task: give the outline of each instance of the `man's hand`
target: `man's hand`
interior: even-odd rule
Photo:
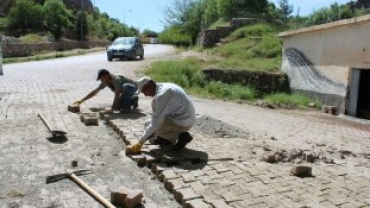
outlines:
[[[83,101],[82,100],[78,100],[74,102],[73,105],[78,106],[80,106],[81,105]]]
[[[132,145],[132,153],[136,154],[140,153],[140,152],[142,145],[136,142],[136,143]]]

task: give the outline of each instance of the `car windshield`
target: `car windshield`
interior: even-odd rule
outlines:
[[[134,43],[134,38],[130,37],[131,38],[119,38],[115,40],[112,44],[115,45],[121,44],[124,45],[133,45]]]

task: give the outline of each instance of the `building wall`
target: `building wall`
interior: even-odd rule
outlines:
[[[293,90],[300,90],[312,93],[317,93],[324,103],[330,100],[330,104],[334,104],[340,107],[342,112],[344,111],[344,101],[349,82],[350,68],[370,69],[370,14],[362,17],[339,21],[327,24],[291,31],[280,33],[279,36],[283,38],[283,61],[282,70],[288,74],[290,81],[290,85]],[[324,96],[326,95],[336,97],[336,101]]]

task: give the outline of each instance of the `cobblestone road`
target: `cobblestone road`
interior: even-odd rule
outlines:
[[[127,187],[144,189],[146,197],[145,207],[214,207],[218,208],[271,207],[370,207],[370,167],[369,163],[370,143],[370,125],[313,112],[274,110],[229,102],[208,100],[193,98],[198,115],[198,122],[192,130],[194,139],[187,150],[177,155],[170,151],[149,150],[147,155],[170,158],[187,157],[196,157],[206,159],[208,163],[191,164],[185,161],[175,165],[160,164],[139,168],[133,160],[124,154],[125,143],[114,130],[123,132],[127,140],[134,139],[143,131],[142,126],[150,111],[148,98],[140,97],[140,111],[129,115],[118,115],[109,122],[113,128],[106,126],[102,120],[99,126],[84,126],[77,115],[67,111],[67,105],[81,97],[98,85],[95,79],[97,69],[104,67],[110,69],[114,73],[120,73],[135,77],[134,70],[146,66],[150,60],[134,62],[116,62],[110,63],[100,61],[101,54],[88,55],[89,65],[86,65],[86,58],[77,57],[48,61],[9,65],[4,66],[4,76],[0,76],[0,121],[1,125],[0,140],[0,207],[100,207],[100,205],[69,180],[65,180],[50,184],[45,184],[46,176],[65,172],[68,169],[94,169],[94,174],[80,177],[105,197],[109,199],[109,190],[122,185]],[[277,151],[284,151],[288,153],[297,150],[311,152],[319,157],[316,162],[307,164],[313,168],[313,177],[300,178],[290,175],[289,171],[300,159],[272,164],[261,161],[264,155]],[[54,129],[66,131],[68,140],[57,142],[49,138],[46,128],[37,116],[37,112],[42,112]],[[92,107],[105,107],[111,104],[112,94],[106,90],[93,100],[86,102],[82,110],[87,112]],[[78,161],[78,168],[72,168],[71,163],[73,159]],[[332,162],[325,162],[325,158]]]

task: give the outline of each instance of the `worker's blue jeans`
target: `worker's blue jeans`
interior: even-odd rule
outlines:
[[[138,104],[137,105],[138,100],[138,96],[134,94],[137,92],[137,88],[134,84],[128,83],[126,83],[122,85],[122,92],[120,98],[120,109],[125,109],[123,110],[131,109],[131,106],[135,106],[133,107],[136,108]]]

